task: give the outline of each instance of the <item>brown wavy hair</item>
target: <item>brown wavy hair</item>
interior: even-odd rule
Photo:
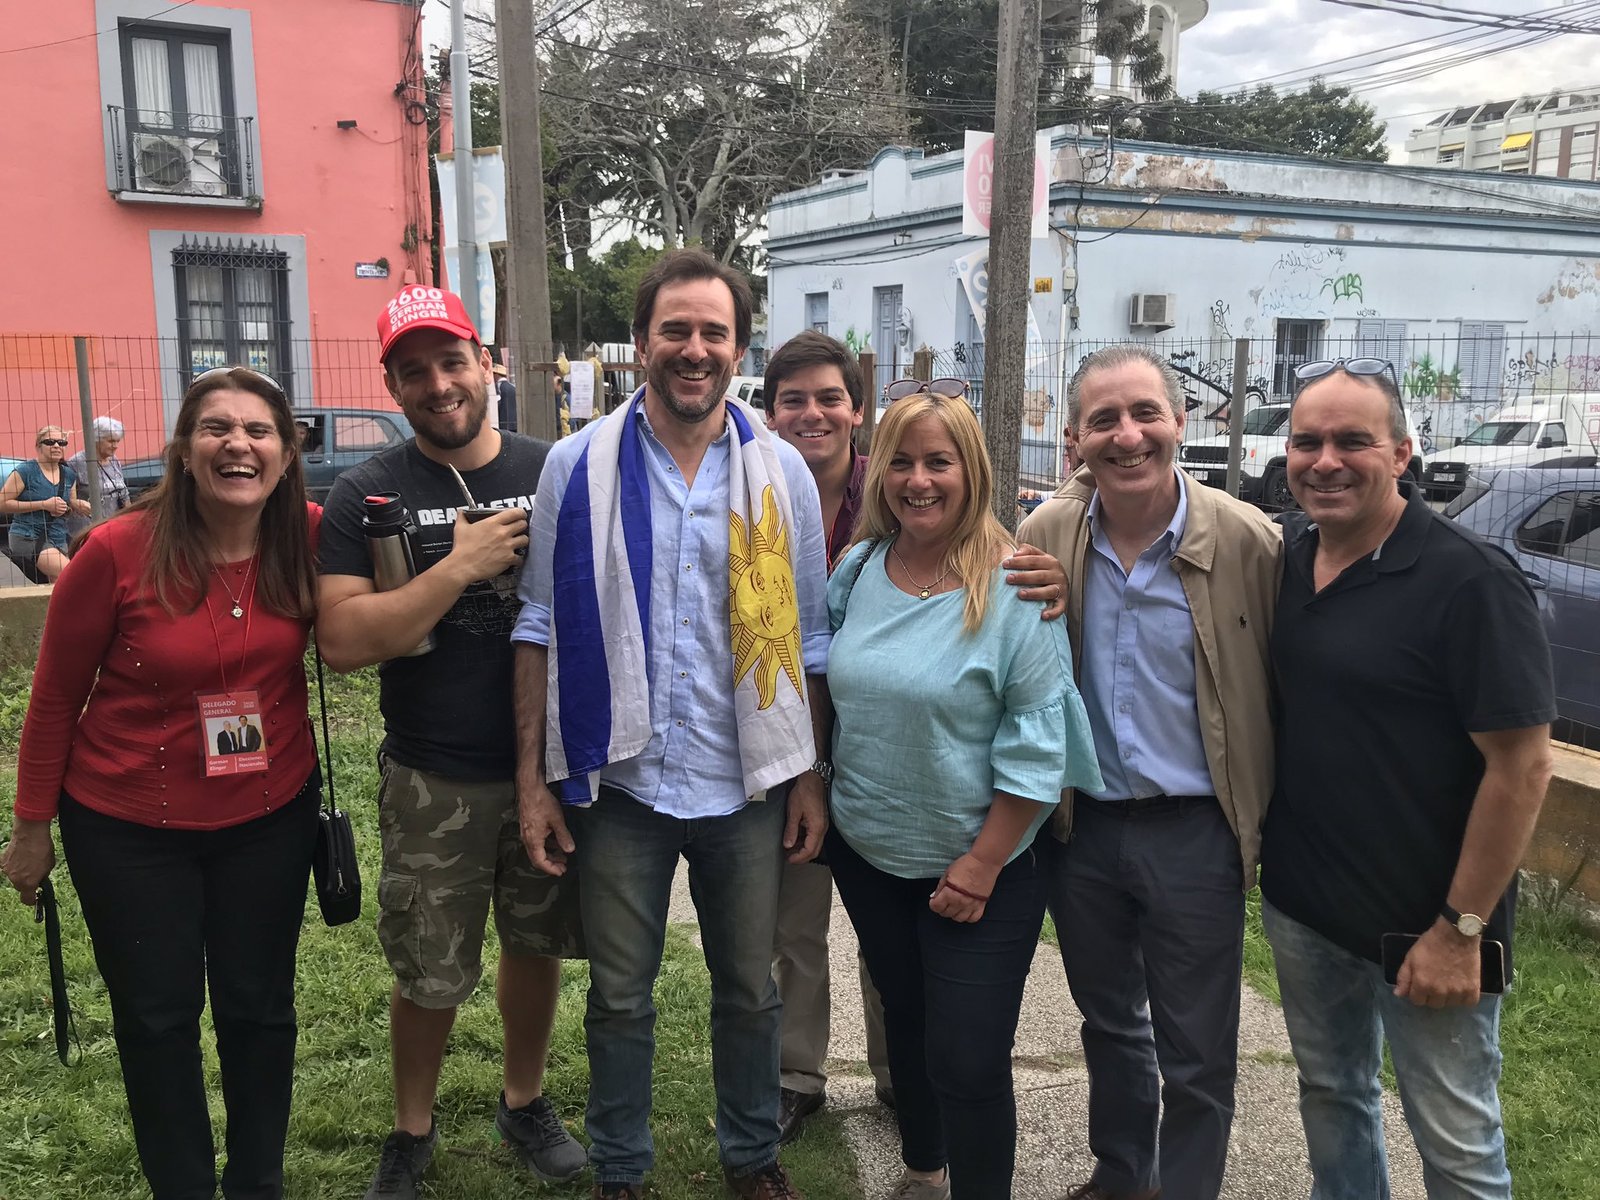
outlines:
[[[894,537],[900,529],[885,498],[884,479],[910,425],[929,415],[942,423],[961,457],[967,493],[960,519],[953,533],[946,560],[961,580],[966,593],[963,614],[963,630],[970,635],[980,629],[985,617],[994,570],[1013,544],[1011,536],[992,513],[993,471],[984,443],[981,426],[966,400],[923,391],[890,404],[874,437],[863,489],[862,506],[852,544]]]
[[[173,437],[163,450],[164,476],[156,487],[111,519],[142,516],[149,522],[148,547],[143,582],[169,615],[181,606],[193,612],[205,598],[213,548],[196,504],[196,482],[184,467],[205,398],[217,390],[234,390],[252,393],[265,400],[287,455],[284,475],[269,497],[261,516],[257,594],[264,609],[286,618],[308,620],[315,616],[315,568],[311,547],[304,475],[286,395],[269,378],[243,366],[206,371],[191,384],[181,402]]]

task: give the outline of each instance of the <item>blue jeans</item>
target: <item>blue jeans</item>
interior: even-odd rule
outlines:
[[[1263,902],[1263,923],[1275,956],[1285,1018],[1300,1076],[1300,1105],[1314,1180],[1312,1200],[1388,1200],[1389,1191],[1380,1104],[1382,1044],[1387,1037],[1405,1117],[1423,1161],[1425,1186],[1430,1200],[1511,1200],[1497,1087],[1502,1061],[1498,1043],[1500,996],[1485,996],[1476,1006],[1429,1009],[1395,996],[1377,964],[1351,954]]]
[[[580,902],[588,943],[590,974],[586,1026],[591,1079],[586,1122],[596,1183],[639,1183],[654,1164],[649,1126],[656,1012],[651,993],[660,968],[671,885],[680,854],[689,863],[689,880],[711,983],[711,1030],[718,1148],[723,1164],[743,1175],[777,1161],[781,1005],[771,974],[785,808],[778,800],[752,802],[730,816],[690,820],[668,817],[612,788],[602,787],[594,806],[569,812],[581,879]]]

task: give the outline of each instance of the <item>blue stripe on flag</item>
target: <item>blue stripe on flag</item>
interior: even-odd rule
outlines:
[[[652,506],[645,449],[636,418],[630,412],[620,432],[618,480],[620,512],[625,546],[634,586],[646,659],[650,650],[650,604],[653,555]]]
[[[745,415],[732,403],[726,405],[726,409],[738,434],[740,445],[745,445],[752,441],[754,437],[753,431]]]
[[[555,623],[560,732],[569,770],[588,793],[582,776],[606,763],[611,737],[611,697],[605,645],[595,584],[592,518],[588,480],[589,469],[587,445],[575,466],[558,511],[553,552],[552,616]]]

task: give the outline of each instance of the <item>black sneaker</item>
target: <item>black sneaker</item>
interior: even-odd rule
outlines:
[[[588,1164],[587,1151],[567,1131],[547,1098],[540,1096],[524,1107],[514,1110],[508,1108],[502,1092],[496,1118],[496,1127],[504,1142],[512,1148],[531,1171],[544,1182],[564,1182],[577,1176]]]
[[[382,1146],[379,1165],[363,1200],[416,1200],[420,1181],[430,1162],[437,1142],[437,1125],[436,1120],[426,1135],[419,1136],[399,1130],[392,1131]]]

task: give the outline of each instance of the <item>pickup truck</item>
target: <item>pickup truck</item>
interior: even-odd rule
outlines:
[[[1448,499],[1462,493],[1470,471],[1475,474],[1513,468],[1548,468],[1593,466],[1599,452],[1591,429],[1600,424],[1600,393],[1563,393],[1517,401],[1491,416],[1455,445],[1434,453],[1422,480],[1430,499]]]
[[[398,445],[413,435],[407,417],[397,409],[331,408],[297,408],[292,411],[295,424],[304,433],[299,435],[308,498],[321,504],[338,475],[383,450]],[[131,492],[136,496],[158,483],[164,470],[161,456],[124,463],[124,474]]]

